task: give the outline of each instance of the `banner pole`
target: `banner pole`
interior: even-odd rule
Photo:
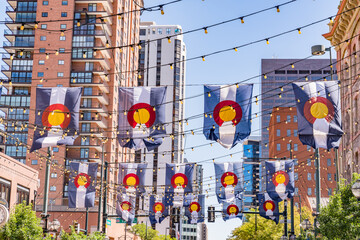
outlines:
[[[44,186],[44,193],[43,208],[43,212],[41,215],[44,220],[44,227],[43,231],[45,235],[48,231],[48,216],[49,218],[48,211],[48,204],[49,186],[50,173],[51,163],[51,147],[48,147],[48,157],[46,161],[45,179]]]
[[[98,212],[98,216],[97,231],[100,232],[101,214],[102,195],[103,187],[103,179],[104,161],[104,141],[102,138],[102,151],[101,174],[100,190],[99,195]]]
[[[317,217],[319,213],[320,209],[320,195],[321,197],[320,188],[320,161],[319,150],[317,147],[315,150],[315,154],[316,180],[316,210],[314,226],[315,230],[315,239],[317,236],[318,231],[317,228]]]

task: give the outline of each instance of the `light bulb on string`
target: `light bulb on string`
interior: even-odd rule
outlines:
[[[279,14],[280,10],[279,6],[276,6],[276,9]]]
[[[299,28],[297,29],[299,34],[301,34],[301,29]]]

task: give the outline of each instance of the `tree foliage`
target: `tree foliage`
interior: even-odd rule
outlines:
[[[36,217],[35,213],[32,209],[32,205],[21,204],[16,205],[11,214],[9,220],[0,230],[0,239],[9,240],[27,240],[42,239],[43,235],[43,231],[40,225],[40,219]]]
[[[77,234],[73,226],[71,226],[71,231],[72,232],[68,233],[64,231],[61,232],[60,237],[61,240],[104,240],[106,235],[99,232],[97,232],[93,233],[88,236],[81,232]]]
[[[143,224],[139,224],[133,225],[130,231],[136,235],[140,237],[141,240],[176,240],[175,238],[171,238],[168,234],[165,238],[165,235],[159,235],[159,231],[155,230],[148,226],[146,232],[146,225],[142,223]]]
[[[326,207],[321,208],[320,213],[318,220],[320,225],[319,227],[319,231],[324,239],[358,239],[360,236],[360,203],[353,194],[351,190],[351,186],[356,180],[360,178],[360,175],[354,172],[353,177],[353,181],[349,184],[345,184],[345,180],[342,179],[340,182],[339,189],[334,195],[330,197],[330,201]]]
[[[277,224],[273,221],[264,218],[254,214],[246,214],[246,219],[240,227],[236,228],[232,231],[231,235],[227,240],[246,240],[250,239],[255,240],[276,240],[280,239],[284,232],[284,224]],[[300,214],[298,210],[294,206],[294,220],[295,234],[298,235],[300,234]],[[308,218],[313,223],[313,217],[312,217],[310,209],[303,207],[301,211],[302,219]],[[282,201],[279,205],[280,212],[283,212],[284,207]],[[290,209],[290,204],[288,204],[288,219],[291,220]],[[290,223],[287,228],[290,232]],[[284,219],[281,215],[279,219]],[[252,211],[256,211],[253,208]],[[255,221],[256,217],[258,219]]]

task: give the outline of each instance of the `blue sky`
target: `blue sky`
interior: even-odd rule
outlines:
[[[329,47],[329,42],[321,36],[328,31],[328,20],[310,27],[301,29],[302,35],[295,32],[270,40],[270,45],[263,42],[233,51],[209,57],[203,63],[202,59],[187,62],[187,73],[186,78],[187,84],[222,84],[240,82],[247,78],[259,75],[261,67],[261,58],[304,58],[311,55],[311,45],[322,44]],[[331,0],[300,0],[280,8],[280,13],[276,13],[276,9],[246,18],[244,25],[239,21],[209,29],[207,35],[202,31],[185,35],[183,41],[187,44],[187,58],[199,56],[215,51],[228,48],[266,38],[273,35],[305,25],[336,14],[339,1]],[[165,14],[161,16],[160,12],[144,12],[141,21],[154,21],[160,25],[176,24],[181,25],[184,31],[205,26],[225,20],[237,17],[286,2],[287,1],[273,1],[259,0],[255,1],[223,0],[219,1],[211,0],[184,0],[184,1],[164,7]],[[187,151],[185,156],[189,161],[194,162],[241,151],[243,146],[237,145],[231,150],[227,150],[214,143],[213,147],[203,147]],[[241,221],[236,219],[225,222],[220,218],[216,218],[216,223],[208,224],[209,240],[217,240],[226,239],[234,228],[240,226]],[[186,118],[203,112],[203,106],[202,97],[186,101]],[[194,136],[186,136],[186,148],[206,143],[205,137],[199,134]],[[185,89],[187,97],[201,93],[203,88],[199,86],[189,86]],[[215,173],[213,167],[210,163],[204,165],[204,177],[207,178]],[[201,127],[203,123],[201,119],[189,122],[188,129]],[[253,135],[259,135],[260,121],[253,121]],[[215,197],[209,197],[206,201],[206,205],[215,205],[220,210]],[[145,1],[145,7],[163,3],[164,0]],[[243,154],[238,154],[231,158],[223,158],[218,161],[237,161]],[[255,84],[254,95],[258,94],[260,78],[251,82]],[[253,112],[260,111],[254,105]]]

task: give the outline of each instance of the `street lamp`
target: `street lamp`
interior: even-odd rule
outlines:
[[[306,231],[310,229],[311,227],[311,223],[309,219],[306,219],[302,222],[301,222],[300,226]]]
[[[352,184],[351,190],[354,196],[359,200],[360,200],[360,179],[358,179],[358,181],[357,179],[353,185]]]

